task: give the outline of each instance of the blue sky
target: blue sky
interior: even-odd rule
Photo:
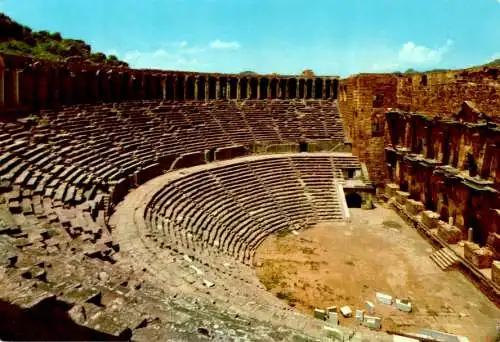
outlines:
[[[134,67],[217,72],[238,72],[249,70],[264,73],[296,74],[305,69],[313,69],[316,74],[345,76],[360,72],[382,72],[409,69],[458,68],[484,63],[500,56],[500,0],[241,0],[0,0],[0,10],[16,20],[37,30],[60,31],[64,37],[82,39],[90,43],[95,51],[113,53]]]

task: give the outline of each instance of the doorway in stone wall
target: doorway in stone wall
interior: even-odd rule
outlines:
[[[357,193],[348,193],[350,194],[346,194],[345,199],[346,197],[346,203],[349,208],[361,208],[362,203],[362,199],[360,195]]]
[[[300,142],[299,145],[299,150],[301,153],[306,152],[308,152],[308,143],[306,142]]]

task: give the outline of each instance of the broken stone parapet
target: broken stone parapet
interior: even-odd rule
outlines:
[[[396,199],[399,204],[404,205],[409,197],[409,193],[408,192],[400,191],[396,191]]]
[[[408,312],[408,313],[412,311],[412,304],[410,301],[403,299],[396,299],[396,308],[399,310],[404,312]]]
[[[396,194],[396,193],[399,189],[399,185],[392,183],[388,183],[390,184],[386,184],[385,189],[385,193],[387,196],[387,197],[391,198],[397,195]]]
[[[472,263],[477,267],[481,269],[483,268],[487,268],[491,267],[493,260],[493,253],[490,249],[486,247],[482,247],[472,242],[468,241],[464,243],[464,255],[466,259]]]
[[[458,243],[462,238],[462,232],[458,227],[454,226],[442,221],[438,221],[438,236],[442,239],[446,241],[447,243],[454,244]]]
[[[378,292],[376,294],[376,298],[378,302],[388,305],[392,305],[392,300],[393,302],[392,296],[382,293]]]
[[[492,262],[491,267],[491,278],[494,284],[495,284],[498,286],[500,286],[500,261],[496,260]]]
[[[432,211],[427,210],[422,212],[422,224],[429,229],[433,229],[437,227],[439,220],[439,214],[436,213]]]
[[[495,260],[496,259],[500,259],[500,234],[496,233],[490,233],[488,237],[487,244],[488,247],[493,251]]]
[[[413,215],[417,215],[424,210],[424,206],[423,203],[420,202],[412,199],[408,199],[406,202],[406,208],[409,213]]]

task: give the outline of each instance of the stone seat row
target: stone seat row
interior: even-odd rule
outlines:
[[[311,199],[306,196],[307,189],[301,185],[298,174],[292,169],[290,159],[284,157],[259,160],[254,162],[238,163],[196,172],[172,181],[156,194],[149,203],[145,216],[152,230],[168,236],[169,240],[193,251],[206,248],[218,249],[244,262],[251,263],[256,249],[266,237],[277,231],[285,229],[297,229],[311,225],[323,220],[338,220],[343,218],[341,204],[332,182],[325,183],[322,192],[331,194]],[[331,160],[327,156],[319,164],[331,169]],[[299,163],[301,158],[295,158],[294,163]]]

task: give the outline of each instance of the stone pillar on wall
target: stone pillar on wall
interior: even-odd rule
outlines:
[[[13,85],[12,83],[13,95],[14,95],[13,100],[15,106],[19,106],[20,104],[20,84],[19,79],[20,81],[20,75],[22,72],[22,70],[14,70],[13,75]]]
[[[220,99],[221,96],[220,91],[220,79],[218,76],[216,79],[216,84],[215,99]]]
[[[237,100],[241,100],[241,82],[240,78],[237,78],[237,92],[236,94]]]
[[[297,79],[296,86],[296,92],[295,96],[296,94],[295,98],[298,98],[296,99],[300,98],[300,79]]]
[[[205,99],[204,99],[205,101],[209,100],[209,84],[210,79],[208,76],[205,81],[204,87],[205,89]]]
[[[323,79],[322,95],[322,99],[326,99],[327,98],[326,95],[326,84],[327,84],[325,79]]]
[[[311,85],[311,99],[315,99],[316,94],[315,90],[316,84],[315,79],[313,79]]]
[[[231,96],[232,82],[232,78],[228,78],[226,85],[226,91],[225,98],[229,100],[230,98],[231,100]]]
[[[163,75],[161,79],[161,83],[162,99],[165,100],[166,98],[166,77],[164,76]]]
[[[257,78],[257,94],[256,99],[261,99],[261,78]]]

